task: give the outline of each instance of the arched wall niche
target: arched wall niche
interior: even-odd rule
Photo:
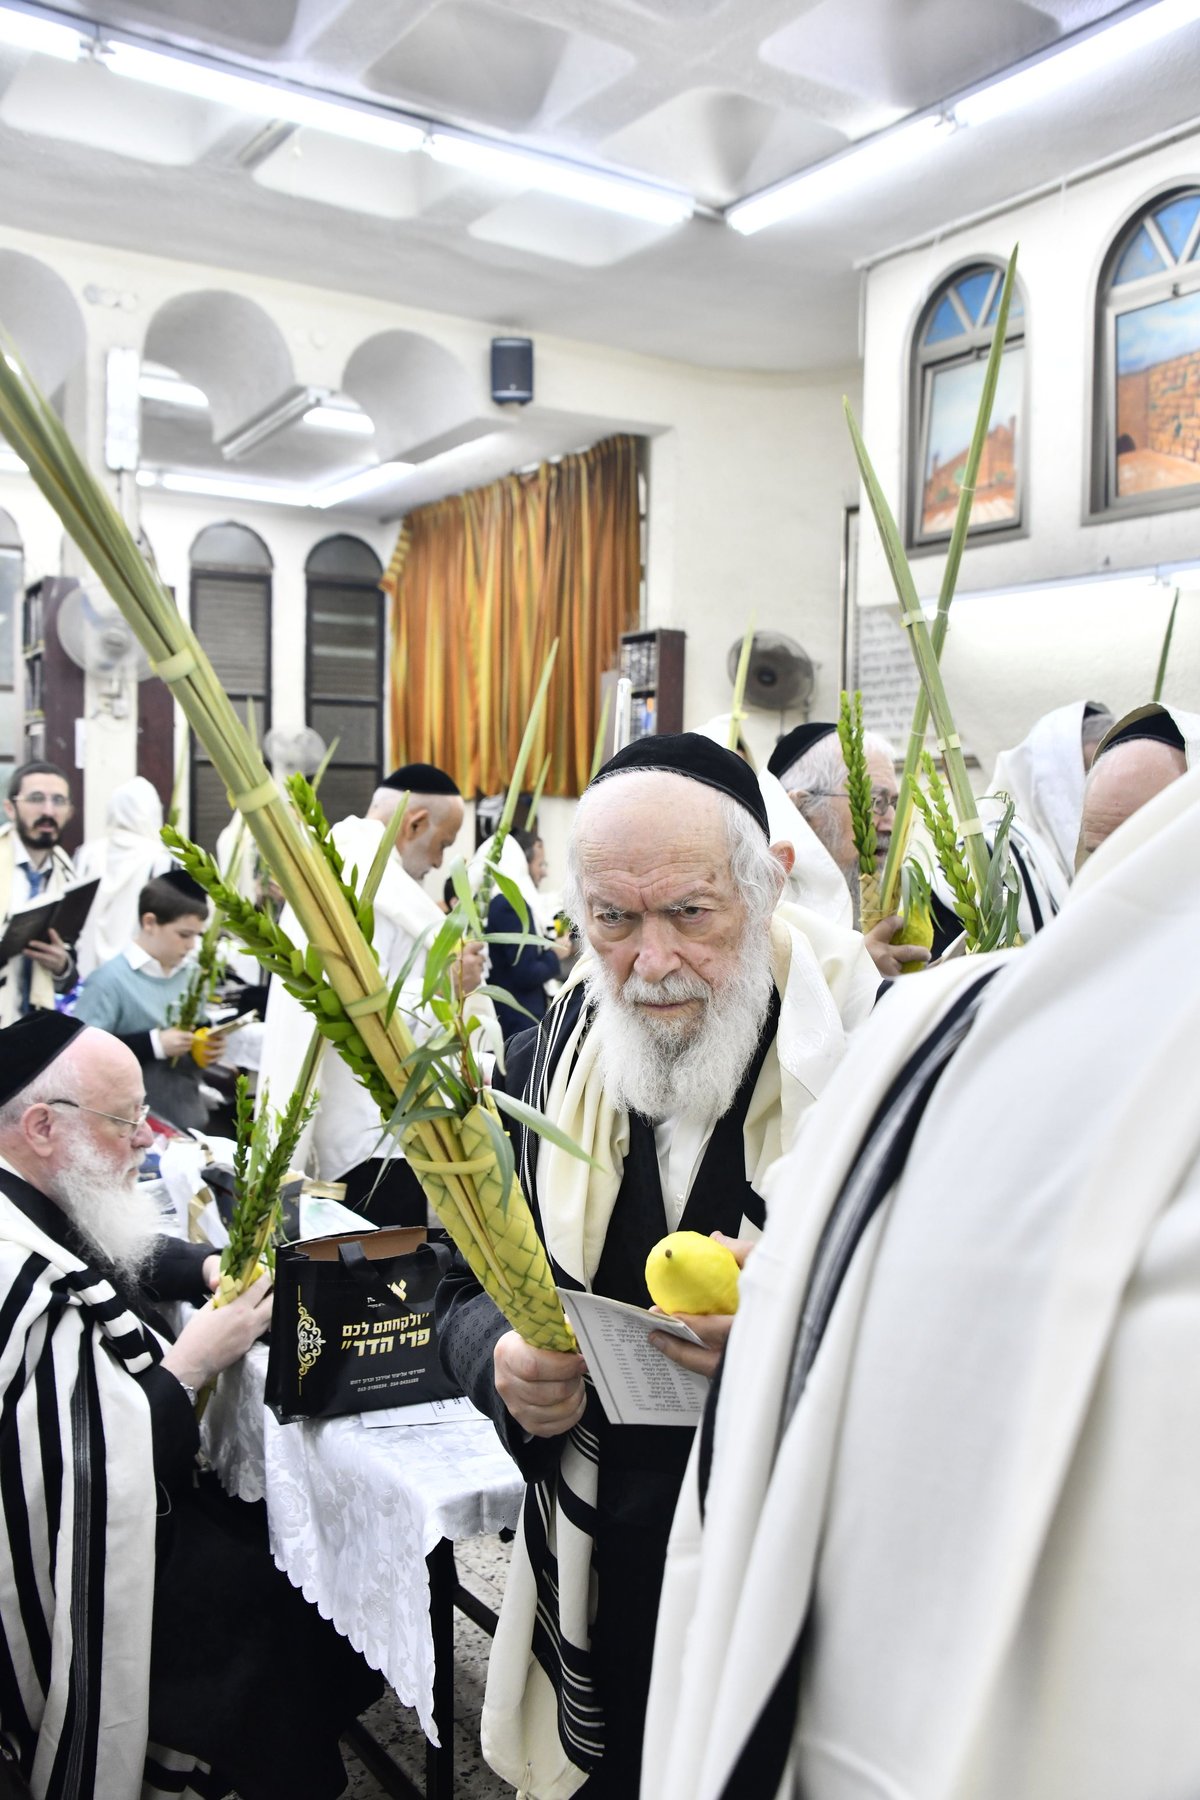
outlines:
[[[264,411],[296,385],[292,359],[280,327],[255,301],[230,292],[211,290],[177,296],[158,309],[148,327],[143,350],[144,359],[164,365],[203,390],[208,399],[214,440],[219,442]]]
[[[379,443],[387,455],[401,459],[415,450],[440,445],[441,439],[464,441],[461,434],[478,435],[470,426],[482,409],[483,396],[453,352],[426,335],[404,330],[389,330],[366,339],[348,358],[341,386],[373,419]]]
[[[86,336],[83,317],[70,287],[56,272],[37,259],[11,249],[0,250],[0,292],[4,298],[4,323],[41,390],[56,401],[69,377],[83,368],[86,354]]]

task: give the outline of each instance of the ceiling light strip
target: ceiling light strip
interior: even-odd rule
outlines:
[[[1073,36],[1039,56],[1000,72],[997,76],[885,131],[859,141],[841,153],[729,205],[721,216],[743,236],[796,217],[836,197],[876,180],[948,139],[958,127],[977,127],[1047,97],[1066,86],[1120,62],[1200,18],[1200,0],[1153,0],[1148,4]]]
[[[399,153],[424,150],[437,161],[522,190],[534,190],[667,227],[687,221],[698,208],[693,196],[623,173],[554,156],[473,133],[443,128],[439,123],[325,91],[264,78],[255,71],[167,48],[124,32],[111,32],[91,21],[65,22],[62,15],[0,4],[0,42],[76,60],[89,51],[115,76],[265,118],[275,119]]]

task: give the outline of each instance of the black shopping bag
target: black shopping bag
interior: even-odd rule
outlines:
[[[277,1250],[266,1400],[282,1423],[374,1410],[455,1396],[461,1389],[442,1371],[432,1310],[437,1285],[451,1258],[445,1244],[428,1242],[423,1228],[394,1228],[283,1245]]]

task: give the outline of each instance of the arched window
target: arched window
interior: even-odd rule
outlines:
[[[911,370],[908,535],[912,547],[944,545],[952,531],[965,463],[979,406],[987,358],[994,338],[1005,269],[1000,262],[976,261],[953,272],[938,285],[919,316],[913,339]],[[981,460],[970,528],[972,537],[1020,528],[1023,509],[1023,420],[1025,409],[1025,313],[1020,288],[1014,290],[989,432]]]
[[[229,697],[244,718],[252,700],[259,739],[270,725],[271,605],[271,556],[261,538],[248,527],[225,521],[201,530],[191,548],[191,623]],[[226,792],[203,747],[193,738],[191,778],[190,832],[193,839],[211,851],[230,816]]]
[[[1096,511],[1145,512],[1200,504],[1200,186],[1164,192],[1139,209],[1116,236],[1102,268],[1097,297],[1097,438],[1094,463],[1093,502]]]
[[[378,585],[383,568],[373,548],[357,538],[340,533],[317,544],[306,561],[306,719],[329,745],[337,739],[337,749],[322,781],[321,800],[330,819],[364,812],[381,771],[382,746],[384,598]]]
[[[0,792],[6,792],[8,780],[17,761],[21,722],[21,703],[16,690],[16,643],[23,583],[23,549],[19,531],[14,520],[6,511],[0,508]]]

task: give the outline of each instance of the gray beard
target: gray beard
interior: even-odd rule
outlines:
[[[132,1182],[123,1183],[86,1145],[73,1145],[47,1191],[86,1239],[125,1280],[137,1282],[162,1231],[162,1218],[155,1198]]]
[[[772,987],[769,936],[760,926],[745,933],[736,969],[722,987],[714,990],[695,976],[681,972],[653,985],[631,975],[622,989],[601,962],[589,978],[588,993],[597,1006],[594,1028],[605,1095],[621,1111],[634,1112],[653,1122],[684,1113],[716,1121],[731,1107],[757,1046],[770,1003]],[[657,1021],[637,1011],[635,1000],[702,998],[705,1009],[697,1022]]]

